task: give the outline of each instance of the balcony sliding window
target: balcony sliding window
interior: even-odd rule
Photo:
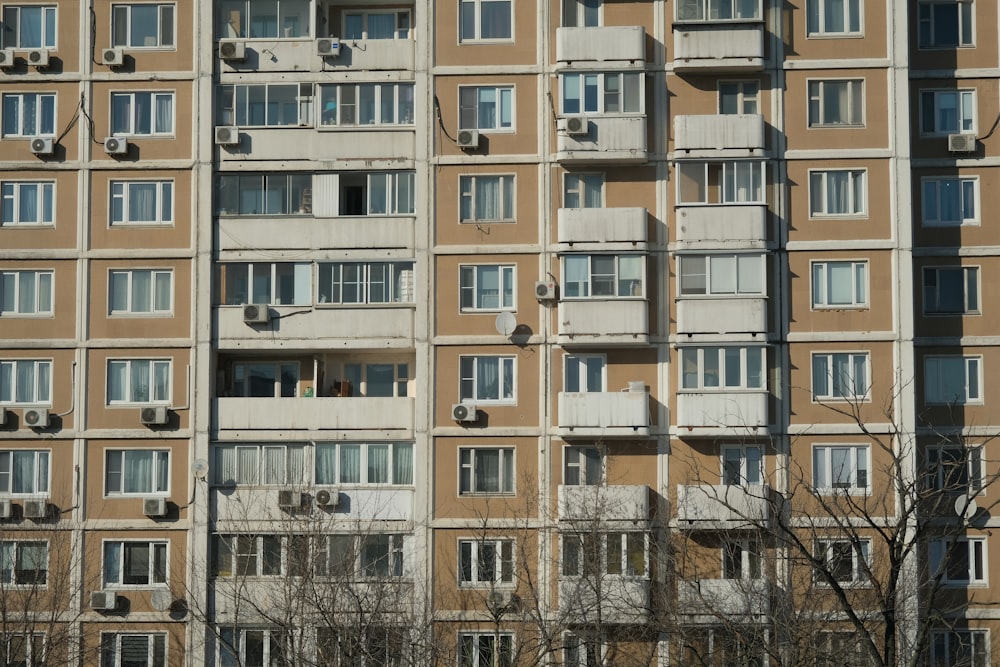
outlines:
[[[721,391],[760,390],[765,388],[766,382],[764,370],[765,348],[758,346],[747,347],[731,346],[709,346],[705,347],[679,347],[681,382],[681,388],[685,390],[708,391]]]
[[[26,49],[55,48],[57,33],[56,27],[57,11],[57,5],[8,5],[3,8],[2,18],[3,30],[2,47],[22,50]]]
[[[335,390],[339,390],[341,396],[397,398],[408,397],[410,390],[410,364],[405,362],[382,361],[373,359],[366,361],[351,361],[333,366],[339,379],[335,381]],[[344,392],[344,380],[348,391]]]
[[[710,21],[733,20],[754,20],[761,19],[761,8],[759,0],[678,0],[676,8],[676,21]]]
[[[322,126],[347,126],[352,128],[361,126],[406,125],[414,125],[414,83],[342,83],[340,84],[324,84],[319,86],[319,107]]]
[[[677,200],[679,204],[711,204],[716,205],[741,204],[765,204],[765,177],[766,163],[761,161],[689,162],[685,161],[677,164]]]
[[[222,263],[217,265],[217,297],[215,303],[223,305],[263,304],[272,305],[311,305],[312,265],[308,263],[276,263],[256,262],[254,263]]]
[[[218,175],[217,188],[217,212],[221,215],[239,215],[250,216],[312,214],[312,173],[277,173],[229,174]]]
[[[645,295],[645,255],[564,255],[563,260],[563,297],[570,299],[628,298],[633,297],[642,299]]]
[[[218,88],[217,113],[217,124],[222,125],[235,125],[241,127],[263,127],[302,126],[311,124],[312,92],[312,84],[305,83],[297,84],[245,84],[223,85]]]
[[[300,377],[300,370],[298,362],[241,362],[233,364],[232,375],[231,395],[238,397],[263,397],[267,398],[288,397],[297,397]]]
[[[354,40],[373,39],[383,40],[388,39],[397,39],[401,40],[410,38],[411,22],[411,12],[405,9],[380,11],[373,9],[366,11],[349,10],[344,13],[342,39]]]
[[[412,443],[392,443],[380,442],[364,443],[350,442],[324,443],[316,443],[315,452],[315,484],[322,485],[380,486],[386,485],[409,486],[413,484],[414,461]]]
[[[221,0],[217,3],[216,26],[216,38],[273,39],[309,37],[310,18],[312,3],[308,0]]]
[[[683,297],[694,296],[709,296],[766,295],[765,266],[765,256],[761,254],[719,254],[715,255],[682,255],[678,257],[679,267],[679,295]]]
[[[411,171],[394,172],[348,172],[339,174],[339,216],[386,216],[413,215],[415,210],[415,173]]]
[[[319,264],[319,304],[369,304],[413,303],[415,298],[413,280],[413,262],[339,262]]]
[[[267,444],[247,444],[236,445],[216,445],[212,446],[213,458],[213,480],[215,484],[223,486],[239,485],[254,486],[302,486],[306,480],[305,469],[305,449],[303,445]]]
[[[568,115],[587,113],[596,114],[643,113],[643,74],[639,72],[565,73],[560,76],[562,95],[562,113]]]

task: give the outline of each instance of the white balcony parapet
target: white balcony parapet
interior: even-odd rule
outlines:
[[[765,148],[764,125],[763,116],[758,114],[723,114],[709,115],[679,115],[674,117],[674,156],[679,159],[684,157],[747,156],[757,155]]]
[[[344,618],[355,617],[375,609],[387,620],[398,614],[400,622],[404,622],[413,602],[413,583],[410,577],[397,577],[366,581],[359,576],[356,580],[346,580],[340,577],[331,578],[329,590],[317,601],[317,608],[310,608],[311,602],[299,600],[301,613],[317,615],[335,613]],[[285,577],[251,577],[242,575],[234,577],[219,576],[210,579],[209,592],[215,621],[228,624],[245,623],[267,624],[268,620],[265,615],[255,611],[281,608],[286,605],[292,584]]]
[[[646,162],[648,158],[647,153],[646,116],[589,116],[586,121],[588,126],[586,134],[570,135],[564,130],[559,131],[557,137],[557,159],[562,162],[619,163],[637,164]]]
[[[558,393],[558,432],[563,436],[616,438],[621,437],[648,437],[650,432],[649,425],[649,392],[643,388],[643,391]]]
[[[716,206],[685,206],[676,208],[676,240],[681,248],[694,249],[726,249],[759,248],[765,246],[767,239],[767,207],[763,205],[720,205]]]
[[[763,616],[769,614],[772,606],[772,583],[766,579],[717,579],[679,580],[677,604],[679,610],[685,615],[722,616]]]
[[[597,578],[581,577],[577,578],[563,577],[558,581],[559,610],[578,623],[594,623],[599,620],[608,623],[619,624],[641,623],[648,619],[650,612],[650,580],[645,578],[603,575]]]
[[[645,58],[645,31],[643,26],[600,26],[598,27],[558,27],[556,33],[556,59],[558,63],[585,63],[591,67],[595,61],[624,61],[643,66]]]
[[[321,304],[310,311],[310,306],[270,306],[271,321],[266,324],[251,326],[243,321],[243,307],[216,307],[218,344],[221,349],[254,349],[273,350],[276,340],[285,343],[294,342],[297,348],[312,349],[328,349],[335,343],[338,349],[381,348],[412,348],[414,332],[414,308],[405,306],[352,308],[348,307],[325,307]],[[280,317],[286,314],[296,313],[294,317]]]
[[[389,217],[378,216],[358,217],[322,217],[305,214],[301,216],[262,217],[242,216],[220,216],[217,223],[218,231],[216,246],[220,251],[244,251],[248,248],[259,250],[317,250],[325,248],[352,249],[413,249],[415,220],[413,216]],[[274,233],[279,228],[282,233]]]
[[[634,247],[643,248],[647,240],[647,209],[639,207],[618,207],[614,208],[562,208],[557,211],[557,231],[558,243],[568,249],[578,246],[585,246],[578,249],[590,249],[586,244],[630,244]]]
[[[582,485],[578,486],[560,485],[558,489],[558,503],[559,519],[565,521],[590,521],[599,520],[603,522],[616,521],[648,521],[650,517],[649,487],[644,485]]]
[[[732,391],[692,392],[684,390],[676,395],[677,407],[675,414],[677,427],[685,437],[717,435],[721,434],[738,435],[766,434],[768,423],[768,403],[769,393],[763,390],[753,391]]]
[[[745,528],[750,529],[766,528],[770,523],[772,516],[771,505],[773,501],[773,493],[768,485],[678,485],[677,494],[677,521],[680,528],[713,530]]]
[[[369,39],[345,40],[341,39],[339,56],[326,59],[327,70],[403,70],[412,71],[414,67],[414,54],[415,44],[413,40],[405,39]]]
[[[735,333],[767,333],[767,299],[751,297],[729,298],[711,298],[679,298],[676,302],[677,331],[682,334]]]
[[[675,25],[673,31],[674,51],[673,70],[678,71],[759,71],[763,69],[763,42],[764,27],[762,22],[746,23],[717,22]]]
[[[558,304],[558,343],[562,345],[649,345],[648,304],[647,299],[632,299],[582,300],[564,300]]]
[[[411,437],[414,425],[414,400],[410,398],[358,397],[304,397],[298,398],[220,397],[215,400],[216,423],[219,431],[254,431],[265,432],[366,430],[388,432],[397,437]]]
[[[324,516],[331,519],[375,520],[409,521],[413,518],[415,489],[398,487],[338,487],[324,486],[288,487],[295,492],[304,494],[307,499],[303,512],[325,512]],[[213,480],[212,498],[211,503],[213,514],[222,529],[246,530],[247,523],[255,521],[285,521],[298,513],[279,509],[278,502],[279,488],[242,487],[228,484],[226,480]],[[339,495],[335,507],[328,509],[315,508],[314,499],[320,488]]]
[[[316,50],[316,39],[311,37],[294,38],[234,38],[245,45],[245,60],[220,60],[220,71],[223,75],[242,71],[265,72],[319,72],[335,70],[387,70],[410,71],[414,70],[414,40],[341,40],[339,56],[321,57]]]
[[[319,130],[311,123],[305,126],[269,127],[239,127],[240,139],[238,145],[218,150],[219,159],[222,164],[233,162],[244,163],[248,160],[304,160],[323,161],[349,156],[353,159],[397,161],[415,159],[416,154],[415,141],[416,134],[413,126],[402,126],[390,128],[367,129],[363,126],[319,126]]]

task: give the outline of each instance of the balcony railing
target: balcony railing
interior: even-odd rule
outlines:
[[[674,118],[674,143],[675,157],[699,157],[756,155],[765,148],[764,125],[763,115],[718,114],[716,115],[679,115]]]
[[[308,512],[329,512],[326,516],[339,519],[364,520],[405,521],[413,519],[414,501],[414,489],[399,487],[337,487],[327,486],[288,487],[291,491],[305,495],[308,500],[304,506]],[[231,526],[238,530],[246,530],[247,521],[284,521],[295,514],[280,508],[278,503],[280,487],[268,488],[233,486],[227,487],[224,481],[216,482],[211,494],[212,514],[221,526]],[[316,507],[314,500],[318,490],[324,490],[337,495],[336,505],[326,510]]]
[[[754,334],[767,332],[767,300],[763,298],[744,297],[738,298],[681,298],[676,301],[677,332],[683,334],[714,333],[747,333]]]
[[[629,437],[649,437],[649,392],[643,387],[637,391],[609,392],[582,392],[578,393],[562,392],[558,393],[558,432],[565,437],[604,437],[608,438]]]
[[[641,26],[602,26],[598,27],[559,27],[556,32],[556,61],[565,64],[578,62],[592,65],[594,61],[623,61],[642,66],[645,59],[645,29]]]
[[[325,307],[321,304],[310,310],[310,306],[270,306],[271,321],[266,324],[251,326],[245,323],[243,307],[215,307],[219,345],[224,348],[237,346],[241,349],[262,349],[273,350],[276,341],[296,341],[297,347],[329,349],[331,339],[341,339],[355,342],[366,339],[377,341],[380,347],[393,346],[391,342],[396,341],[396,347],[412,344],[414,308],[405,306]],[[295,313],[294,317],[280,317],[287,313]],[[317,337],[317,332],[322,332],[321,337]]]
[[[568,248],[586,244],[605,244],[624,243],[638,246],[647,242],[647,209],[638,207],[619,207],[617,208],[585,208],[573,209],[563,208],[558,210],[557,233],[559,244]]]
[[[766,579],[701,579],[699,580],[679,580],[677,606],[686,615],[725,616],[761,616],[769,614],[772,606],[772,583]]]
[[[334,156],[350,155],[352,159],[387,160],[414,159],[416,155],[414,126],[382,127],[372,128],[364,126],[320,126],[320,132],[311,124],[303,126],[267,127],[239,127],[239,144],[218,151],[220,162],[244,162],[248,159],[259,160],[327,160]]]
[[[649,341],[648,306],[647,299],[627,299],[587,300],[568,300],[560,302],[558,308],[558,342],[562,345],[647,345]]]
[[[647,161],[647,149],[646,120],[645,116],[588,116],[582,120],[587,125],[582,132],[570,134],[565,130],[560,130],[557,136],[557,160],[566,163],[643,163]]]
[[[724,72],[759,71],[763,69],[763,41],[764,28],[762,23],[740,23],[719,22],[709,23],[675,25],[673,30],[674,44],[673,70],[680,72],[687,71]]]
[[[644,622],[650,615],[650,580],[643,578],[633,578],[621,576],[602,575],[598,577],[561,578],[558,584],[559,610],[577,623],[592,623],[603,622],[615,624],[628,624]]]
[[[341,40],[339,55],[322,57],[317,50],[317,39],[310,37],[295,38],[231,38],[243,46],[245,57],[241,59],[220,59],[220,70],[223,74],[241,71],[268,72],[316,72],[336,70],[414,70],[414,40]]]
[[[711,436],[723,431],[735,434],[751,435],[766,432],[769,421],[768,414],[768,391],[734,391],[690,392],[685,390],[676,395],[677,407],[675,414],[677,429],[687,429],[684,436]]]
[[[763,247],[767,240],[767,207],[763,205],[717,205],[715,206],[688,206],[676,208],[676,241],[685,248],[712,249],[730,249]]]
[[[679,485],[677,492],[677,519],[679,527],[687,529],[734,529],[741,528],[758,529],[767,527],[772,517],[771,505],[773,501],[771,487],[760,485],[741,486],[737,485]]]
[[[310,250],[318,248],[357,249],[413,249],[415,218],[411,216],[388,217],[384,216],[365,216],[318,217],[311,214],[304,214],[300,216],[263,217],[243,216],[219,216],[217,249],[240,251],[250,247],[262,250]],[[277,227],[282,233],[274,233]]]
[[[650,517],[649,487],[642,485],[583,485],[577,486],[559,485],[558,490],[559,519],[565,521],[592,521],[596,519],[603,521],[648,521]]]
[[[294,398],[222,397],[215,399],[216,424],[220,431],[250,431],[273,432],[308,431],[342,431],[367,430],[387,433],[392,437],[412,437],[414,421],[414,400],[410,398],[358,397],[308,397]]]

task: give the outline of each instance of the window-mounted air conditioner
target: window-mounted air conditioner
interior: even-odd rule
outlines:
[[[112,591],[105,591],[92,591],[90,598],[90,608],[94,610],[103,611],[111,611],[115,609],[117,605],[117,594]]]
[[[29,408],[24,410],[23,415],[23,419],[25,424],[33,428],[45,428],[49,426],[50,418],[48,409],[42,408]]]
[[[140,409],[140,423],[147,425],[163,425],[167,423],[169,415],[167,406],[145,406]]]
[[[975,152],[976,148],[976,134],[966,133],[961,134],[950,134],[948,137],[948,151],[955,153],[968,153]]]
[[[466,129],[458,132],[456,143],[461,148],[478,148],[480,144],[480,135],[478,130]]]
[[[556,299],[557,293],[556,283],[553,281],[538,281],[535,285],[535,293],[537,299],[543,301]]]
[[[164,498],[153,497],[143,498],[143,514],[148,517],[162,517],[166,515],[167,511],[166,499]]]
[[[460,403],[452,405],[452,417],[455,421],[462,422],[475,422],[478,418],[478,411],[475,405],[467,403]]]
[[[37,155],[50,155],[54,153],[54,137],[33,137],[30,141],[30,146],[31,152]]]
[[[246,47],[245,42],[234,40],[222,40],[219,45],[219,55],[222,60],[235,61],[241,61],[246,59]]]
[[[329,38],[320,38],[316,40],[315,45],[317,55],[324,57],[338,57],[340,54],[340,39],[328,37]]]
[[[47,499],[30,499],[24,501],[23,508],[23,513],[26,518],[37,519],[44,519],[49,517],[50,507]]]
[[[340,493],[336,490],[321,489],[316,492],[314,498],[317,506],[329,508],[336,508],[339,503]]]
[[[102,51],[102,64],[113,67],[124,65],[124,51],[122,48],[114,47],[112,48],[107,48]]]
[[[250,324],[267,323],[270,319],[269,305],[265,304],[245,304],[243,307],[243,317],[244,323]]]
[[[573,116],[562,119],[559,124],[559,128],[567,135],[572,136],[588,135],[589,127],[589,122],[587,118],[582,116]]]
[[[35,49],[29,51],[25,57],[27,62],[32,66],[40,68],[47,67],[50,61],[50,54],[48,49]]]

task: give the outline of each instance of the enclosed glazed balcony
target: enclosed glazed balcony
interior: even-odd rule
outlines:
[[[311,307],[288,305],[260,305],[255,307],[268,310],[268,322],[261,324],[247,323],[244,307],[219,306],[215,310],[219,346],[225,349],[273,349],[276,341],[295,342],[299,348],[329,348],[333,339],[344,340],[343,347],[357,347],[370,345],[375,339],[388,347],[407,347],[412,345],[414,332],[413,324],[414,308],[404,306],[326,307],[321,303]]]
[[[603,575],[595,579],[587,577],[574,578],[562,577],[558,583],[559,611],[579,623],[592,623],[601,622],[615,624],[629,624],[646,622],[650,614],[650,580],[646,578],[636,578]]]
[[[215,247],[222,251],[243,251],[248,247],[263,250],[314,250],[322,248],[355,249],[412,249],[414,245],[414,216],[370,217],[322,217],[304,214],[299,216],[241,217],[218,217]],[[275,227],[280,227],[282,234],[275,234]]]
[[[772,584],[768,579],[718,579],[678,580],[677,606],[685,615],[722,616],[762,616],[770,614],[772,603]]]
[[[249,520],[280,521],[289,519],[290,512],[279,505],[279,495],[282,490],[290,491],[304,500],[302,507],[317,512],[315,497],[319,490],[327,490],[335,499],[326,509],[330,517],[338,519],[397,521],[413,520],[415,489],[386,486],[374,487],[354,487],[310,486],[279,488],[267,488],[226,485],[216,483],[211,493],[211,514],[221,526],[230,521],[235,525],[237,530],[245,530]]]
[[[621,207],[619,208],[562,208],[558,210],[557,229],[558,244],[564,250],[589,248],[584,244],[627,244],[638,249],[644,249],[647,239],[647,212],[645,208],[635,207]]]
[[[613,521],[644,522],[650,519],[649,487],[642,485],[581,485],[577,486],[559,485],[558,490],[559,519],[565,521],[593,521],[596,517],[603,521]]]
[[[399,622],[403,622],[413,602],[414,589],[412,581],[405,577],[382,578],[368,581],[359,574],[356,579],[349,580],[343,576],[329,577],[329,587],[314,603],[304,600],[299,601],[302,613],[330,614],[335,612],[338,618],[358,618],[375,608],[387,620],[398,614]],[[231,624],[247,623],[248,618],[260,619],[249,615],[248,609],[281,608],[287,601],[291,584],[285,577],[267,576],[249,576],[221,577],[210,578],[209,592],[216,622]],[[309,606],[316,603],[318,608],[313,611]],[[279,664],[275,661],[255,664]]]
[[[217,427],[220,432],[227,431],[256,432],[256,437],[274,437],[282,432],[301,431],[376,431],[386,433],[388,437],[412,437],[414,422],[414,399],[407,397],[220,397],[215,400],[214,411],[217,416]]]
[[[765,147],[765,126],[763,116],[758,114],[717,114],[715,115],[679,115],[674,118],[674,143],[675,157],[746,157],[759,155]]]
[[[767,206],[760,204],[738,205],[684,206],[675,208],[675,237],[679,249],[736,249],[764,247],[767,241]]]
[[[338,40],[339,47],[328,47],[330,40],[326,38],[255,39],[233,37],[219,43],[222,54],[239,53],[240,57],[220,56],[220,70],[223,74],[246,71],[259,72],[316,72],[344,70],[353,71],[414,71],[414,41],[407,39],[376,39]]]
[[[639,381],[635,391],[609,392],[559,392],[558,397],[558,433],[564,437],[612,438],[649,437],[649,393],[644,384]]]
[[[580,345],[608,345],[641,346],[649,344],[648,300],[631,298],[599,300],[594,299],[566,300],[560,302],[558,306],[558,343],[565,346]]]
[[[238,140],[233,143],[224,145],[218,152],[220,163],[243,162],[249,159],[256,160],[309,160],[320,161],[349,155],[353,159],[381,160],[416,159],[415,134],[412,127],[376,129],[359,126],[337,128],[320,125],[320,132],[312,122],[306,125],[295,127],[237,127]]]
[[[702,23],[675,23],[673,30],[674,51],[673,70],[677,72],[697,73],[724,72],[743,72],[762,71],[764,62],[764,26],[761,21],[750,22],[710,21]]]
[[[647,136],[645,116],[575,116],[561,119],[557,136],[557,160],[564,163],[606,163],[639,164],[647,161]]]
[[[645,59],[645,29],[641,26],[595,26],[591,27],[558,27],[556,33],[556,60],[561,65],[578,65],[589,66],[595,62],[622,61],[637,66],[643,66]]]
[[[676,306],[677,332],[681,334],[710,334],[739,333],[762,334],[767,332],[767,300],[763,298],[746,297],[732,298],[711,297],[713,298],[677,298]]]
[[[676,395],[677,407],[675,414],[675,425],[683,437],[714,437],[720,435],[743,435],[766,434],[769,421],[768,408],[768,392],[762,390],[756,391],[740,390],[742,391],[707,391],[699,392],[683,391]]]
[[[768,527],[772,518],[772,492],[770,487],[762,485],[739,486],[735,485],[679,485],[677,491],[677,515],[678,527],[685,529],[719,530],[745,528],[751,529]]]

